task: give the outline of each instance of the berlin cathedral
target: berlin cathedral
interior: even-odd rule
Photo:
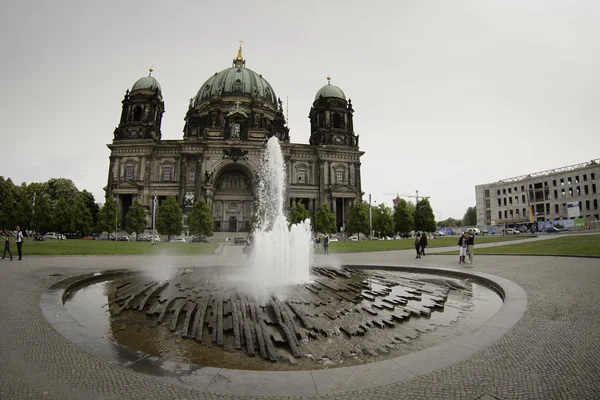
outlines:
[[[338,231],[345,226],[353,203],[362,199],[360,166],[359,136],[353,130],[353,109],[351,101],[338,86],[328,83],[317,91],[309,113],[311,134],[308,144],[292,143],[280,100],[272,87],[263,76],[247,68],[241,45],[232,66],[209,77],[190,101],[185,118],[182,140],[162,140],[161,122],[165,107],[159,82],[150,74],[136,81],[124,96],[119,126],[115,129],[112,143],[107,145],[111,152],[106,195],[116,198],[119,215],[123,218],[135,198],[139,200],[145,208],[149,227],[154,194],[159,202],[167,196],[175,196],[185,214],[196,200],[204,200],[211,210],[215,231],[248,232],[255,203],[255,187],[263,148],[270,137],[275,136],[279,139],[286,164],[289,204],[300,200],[312,216],[321,204],[326,203],[335,216]],[[184,216],[184,229],[187,224]]]

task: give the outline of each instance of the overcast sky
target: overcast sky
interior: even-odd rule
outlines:
[[[307,117],[316,91],[325,84],[327,75],[351,98],[355,112],[354,128],[361,138],[363,190],[377,201],[391,203],[392,197],[383,193],[427,194],[438,219],[461,218],[467,207],[475,205],[475,185],[600,158],[600,1],[520,0],[420,1],[189,1],[13,1],[1,0],[0,31],[0,117],[1,174],[18,183],[64,177],[72,179],[79,189],[88,189],[102,203],[108,174],[109,144],[120,118],[121,101],[126,90],[153,65],[153,74],[162,86],[166,110],[162,125],[163,139],[181,139],[188,103],[208,77],[230,66],[241,38],[247,67],[265,76],[285,105],[289,98],[289,125],[292,142],[307,143],[311,129]]]

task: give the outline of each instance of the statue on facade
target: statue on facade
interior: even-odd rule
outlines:
[[[236,122],[233,122],[230,127],[230,138],[233,139],[240,139],[240,124]]]
[[[185,207],[192,207],[194,202],[194,197],[195,197],[193,192],[186,192],[185,197]]]

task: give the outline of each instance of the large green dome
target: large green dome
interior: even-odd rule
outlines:
[[[238,95],[248,95],[254,99],[261,99],[277,106],[277,98],[271,85],[259,74],[245,67],[245,61],[241,55],[241,45],[237,56],[233,61],[233,66],[229,68],[216,73],[211,77],[206,80],[199,90],[194,100],[194,105],[197,105],[204,101],[229,95],[233,96]]]
[[[341,99],[345,101],[346,99],[344,92],[338,87],[329,83],[320,88],[315,97],[315,101],[322,97],[325,98],[337,98]]]

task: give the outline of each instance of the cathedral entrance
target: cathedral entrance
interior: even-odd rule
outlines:
[[[246,172],[241,170],[243,167],[238,164],[234,164],[220,174],[216,179],[214,184],[215,188],[212,204],[212,212],[214,224],[213,228],[215,232],[248,232],[250,228],[250,224],[254,202],[252,182]]]
[[[232,232],[238,232],[237,219],[235,216],[231,216],[229,219],[229,231]]]

